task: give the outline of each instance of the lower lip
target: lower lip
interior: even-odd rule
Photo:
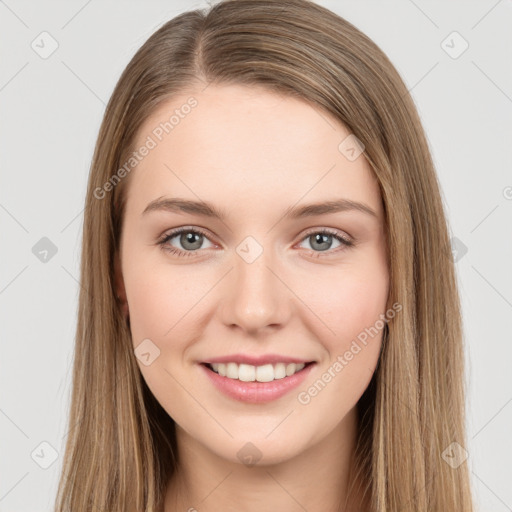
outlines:
[[[306,378],[315,364],[311,363],[306,366],[300,371],[291,376],[269,382],[246,382],[221,376],[203,364],[199,364],[210,380],[217,388],[227,396],[236,400],[248,403],[263,403],[275,400],[283,396],[301,384]]]

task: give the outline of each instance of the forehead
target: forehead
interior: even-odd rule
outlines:
[[[237,85],[209,85],[206,89],[182,93],[163,103],[146,121],[139,130],[135,147],[139,148],[150,140],[152,147],[133,170],[126,203],[141,212],[149,200],[165,195],[203,199],[214,203],[250,206],[254,214],[254,206],[267,207],[284,203],[285,208],[301,200],[313,201],[333,198],[338,196],[363,201],[380,211],[380,196],[376,180],[363,153],[357,159],[348,159],[343,152],[344,142],[352,137],[349,129],[327,113],[300,99],[276,93],[260,87]]]

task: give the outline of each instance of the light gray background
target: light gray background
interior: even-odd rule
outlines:
[[[94,145],[105,105],[121,72],[136,50],[158,27],[182,11],[208,5],[198,1],[39,1],[0,1],[1,66],[0,71],[0,121],[1,160],[0,217],[3,262],[0,267],[1,361],[0,429],[1,435],[0,511],[51,511],[65,442],[78,288],[82,213],[87,178]],[[348,19],[368,35],[386,52],[407,83],[424,123],[438,171],[448,212],[451,232],[459,249],[457,266],[464,310],[468,372],[468,443],[466,447],[479,511],[505,512],[512,509],[512,375],[512,338],[510,330],[512,307],[512,155],[512,1],[323,1],[318,2]],[[55,53],[43,60],[30,44],[42,44],[39,35],[46,30],[59,43]],[[44,264],[31,250],[42,237],[50,238],[58,252]],[[447,37],[456,30],[470,46],[456,59],[444,51],[458,52],[463,41]],[[43,441],[55,448],[57,458],[46,470],[39,466],[52,463],[52,450]]]

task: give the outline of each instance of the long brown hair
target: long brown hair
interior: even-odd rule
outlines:
[[[378,46],[346,20],[309,0],[226,0],[208,9],[185,12],[166,23],[140,48],[121,75],[106,109],[91,166],[84,215],[80,291],[69,430],[56,504],[56,512],[162,510],[165,487],[177,467],[174,422],[155,399],[144,382],[134,356],[129,326],[125,321],[115,292],[114,269],[129,177],[119,172],[131,150],[140,127],[163,101],[199,85],[230,83],[260,86],[307,101],[338,119],[365,145],[364,153],[378,181],[384,206],[390,265],[389,304],[400,303],[403,309],[388,326],[379,363],[370,384],[358,403],[360,420],[355,469],[367,485],[364,491],[373,512],[473,511],[467,463],[456,466],[446,463],[442,454],[453,442],[465,447],[464,354],[459,298],[442,198],[426,138],[414,104],[399,74]]]

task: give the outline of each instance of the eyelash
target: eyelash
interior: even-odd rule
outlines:
[[[170,233],[166,234],[157,242],[161,247],[162,250],[180,257],[192,257],[201,250],[187,251],[183,251],[169,245],[166,245],[168,241],[185,232],[188,233],[200,234],[209,239],[208,234],[204,231],[198,228],[193,228],[181,227],[183,228],[178,228]],[[303,241],[312,235],[317,234],[332,236],[343,245],[334,250],[318,251],[308,250],[309,253],[316,256],[324,253],[329,254],[336,253],[355,246],[355,242],[346,237],[342,236],[336,232],[327,228],[316,230],[312,230],[306,233],[301,240],[301,243]]]

